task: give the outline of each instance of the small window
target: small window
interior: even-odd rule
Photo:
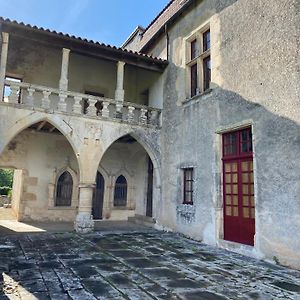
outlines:
[[[209,55],[208,57],[204,58],[203,61],[203,89],[204,91],[210,88],[211,76],[211,60]]]
[[[210,30],[208,30],[204,32],[203,35],[203,52],[204,52],[210,49]]]
[[[126,178],[122,175],[120,175],[117,179],[116,181],[114,193],[114,206],[117,207],[126,207],[127,205],[127,182]]]
[[[247,128],[240,130],[223,134],[223,156],[226,157],[232,157],[241,155],[246,156],[250,154],[251,155],[253,150],[252,149],[252,133],[251,128]]]
[[[187,97],[193,97],[198,94],[204,92],[210,88],[211,76],[211,58],[210,51],[211,47],[210,34],[210,30],[205,27],[205,31],[200,29],[199,31],[195,33],[192,37],[187,40],[187,56],[186,54],[187,59],[186,63],[187,67],[187,82],[188,86],[187,91]]]
[[[193,174],[193,168],[187,168],[183,169],[183,204],[187,204],[192,205],[193,203],[193,181],[194,183]]]
[[[56,198],[55,205],[58,206],[71,206],[72,197],[73,185],[73,180],[71,175],[69,172],[65,171],[65,172],[61,174],[57,182],[56,191]]]

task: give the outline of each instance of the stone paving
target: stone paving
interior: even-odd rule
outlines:
[[[144,232],[118,233],[106,233],[96,232],[86,235],[80,235],[73,233],[41,233],[17,235],[0,235],[0,244],[0,299],[76,299],[130,299],[134,300],[161,299],[213,299],[217,300],[226,299],[300,299],[300,272],[255,260],[189,240],[176,234],[148,230]]]

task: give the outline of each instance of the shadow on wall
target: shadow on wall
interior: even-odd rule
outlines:
[[[182,164],[185,159],[189,160],[197,157],[196,165],[202,165],[203,173],[201,180],[207,179],[206,183],[208,187],[202,199],[215,199],[210,188],[215,185],[214,175],[210,164],[215,163],[221,167],[221,148],[216,149],[215,143],[219,136],[218,129],[233,130],[235,126],[244,126],[248,123],[252,124],[254,151],[256,211],[256,248],[269,257],[278,256],[284,264],[299,264],[300,258],[300,236],[299,232],[300,204],[299,198],[300,190],[299,172],[300,168],[300,124],[294,120],[278,115],[270,109],[277,108],[268,103],[269,109],[258,103],[251,102],[235,92],[223,89],[217,85],[209,94],[196,97],[183,106],[177,106],[178,94],[175,86],[169,86],[164,96],[165,109],[163,123],[163,144],[170,145],[165,148],[164,159],[165,163],[172,165],[172,160]],[[215,215],[199,212],[195,212],[203,217],[199,225],[195,221],[194,226],[199,234],[199,230],[203,231],[208,225],[216,223]],[[177,67],[171,63],[168,70],[169,82],[176,82]],[[176,185],[167,184],[164,188],[174,191],[170,195],[177,197],[176,203],[181,203],[181,199]],[[180,158],[176,158],[174,148],[176,144],[183,148]],[[220,196],[218,207],[222,207],[223,200]],[[165,176],[170,170],[163,167]],[[220,185],[215,192],[220,195]],[[201,157],[196,155],[197,151],[201,151]],[[261,100],[258,93],[257,100]],[[184,148],[185,144],[191,146]],[[218,172],[222,173],[220,167]],[[176,222],[181,222],[177,218]],[[193,228],[188,233],[193,232]]]

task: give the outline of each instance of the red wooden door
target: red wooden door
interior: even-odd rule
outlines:
[[[231,241],[238,242],[243,244],[254,245],[255,225],[255,210],[253,164],[252,139],[251,128],[247,128],[242,130],[227,133],[223,135],[223,184],[224,206],[224,239]]]

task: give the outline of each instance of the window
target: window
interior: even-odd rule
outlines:
[[[188,97],[192,97],[202,92],[202,93],[210,88],[211,76],[211,60],[210,51],[211,47],[210,34],[210,29],[200,30],[187,40],[187,45],[188,53],[186,62],[188,73],[189,82],[188,86],[189,86],[187,94]]]
[[[245,156],[252,155],[252,133],[251,128],[246,128],[241,130],[227,133],[223,135],[223,155],[224,157],[228,157]]]
[[[193,181],[194,183],[193,174],[193,168],[187,168],[183,169],[183,204],[188,204],[192,205],[193,203]]]
[[[71,206],[72,196],[73,184],[73,180],[71,174],[67,171],[65,171],[65,172],[61,174],[57,182],[56,191],[56,197],[55,206]]]
[[[116,181],[114,193],[114,206],[117,207],[126,207],[127,205],[127,182],[126,178],[122,175],[120,175],[117,179]]]

